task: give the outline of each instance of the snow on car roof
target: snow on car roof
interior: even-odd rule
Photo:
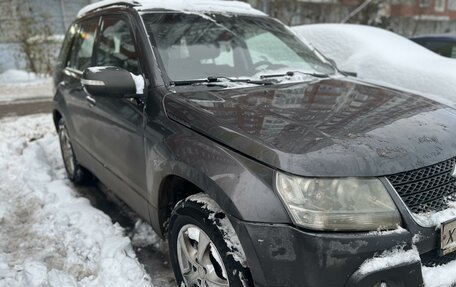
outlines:
[[[92,11],[106,7],[113,6],[119,6],[126,5],[134,7],[139,10],[163,9],[170,10],[204,13],[219,13],[242,14],[258,15],[265,16],[266,14],[253,8],[250,4],[238,1],[216,0],[140,0],[127,0],[123,1],[115,0],[104,0],[86,6],[79,11],[78,17],[81,17]]]

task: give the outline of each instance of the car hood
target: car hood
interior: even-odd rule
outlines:
[[[236,151],[270,166],[291,173],[304,176],[334,177],[339,176],[381,176],[421,168],[456,156],[456,114],[453,109],[420,96],[342,78],[272,86],[203,91],[199,90],[172,93],[166,96],[164,102],[167,113],[170,118]]]

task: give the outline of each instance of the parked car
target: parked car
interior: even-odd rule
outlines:
[[[445,34],[443,35],[439,35],[419,36],[411,38],[411,40],[442,56],[450,58],[456,59],[456,34],[452,35],[453,34]]]
[[[423,95],[452,107],[456,107],[456,61],[438,55],[404,37],[383,29],[367,26],[347,24],[316,24],[293,27],[294,31],[304,40],[309,42],[326,56],[334,60],[340,69],[355,73],[359,79]]]
[[[342,75],[323,56],[304,44],[284,25],[242,2],[194,1],[109,1],[92,4],[83,10],[66,35],[54,78],[56,88],[53,117],[60,140],[63,159],[69,179],[76,184],[87,183],[95,176],[153,226],[157,233],[169,241],[171,263],[179,286],[421,286],[423,282],[421,265],[432,266],[453,260],[452,240],[440,241],[440,229],[451,232],[455,219],[444,223],[436,219],[442,210],[448,215],[450,199],[455,194],[456,138],[456,112],[448,107],[418,95],[367,83]],[[389,262],[387,253],[396,254]],[[374,264],[379,257],[383,264]]]

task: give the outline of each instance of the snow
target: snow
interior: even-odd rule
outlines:
[[[456,202],[448,202],[448,208],[444,210],[438,212],[426,213],[417,214],[413,214],[414,219],[421,225],[425,227],[436,227],[436,229],[440,229],[440,224],[446,221],[456,218]]]
[[[11,70],[4,71],[6,72],[0,74],[0,84],[25,84],[46,82],[48,79],[48,77],[41,75],[37,75],[33,73],[29,73],[25,71],[21,70],[19,70],[11,69]]]
[[[367,260],[360,266],[359,271],[362,275],[368,274],[376,271],[390,268],[396,266],[420,261],[419,253],[415,247],[411,249],[406,251],[403,248],[399,247],[397,249],[383,252],[380,256],[372,258]]]
[[[136,89],[136,94],[140,95],[144,94],[145,82],[144,77],[141,75],[136,75],[132,73],[130,73],[132,78],[135,83]]]
[[[80,10],[77,17],[81,17],[93,10],[110,5],[123,4],[127,3],[135,6],[137,10],[160,9],[205,13],[219,13],[242,14],[248,14],[260,16],[264,16],[265,14],[258,10],[254,9],[247,3],[237,1],[215,0],[172,0],[174,1],[166,0],[139,0],[135,1],[131,0],[124,1],[108,0],[97,2],[89,5]]]
[[[161,248],[161,240],[157,234],[154,231],[150,225],[146,223],[141,220],[139,220],[135,223],[135,227],[131,236],[130,235],[132,243],[135,247],[147,247],[153,245],[157,249]]]
[[[398,227],[396,229],[388,230],[383,230],[379,229],[375,231],[372,231],[367,234],[371,235],[377,235],[381,236],[395,234],[407,233],[408,231],[400,226],[396,226]]]
[[[426,287],[441,287],[454,286],[456,279],[456,272],[453,271],[456,269],[456,261],[453,261],[445,265],[436,267],[423,267],[422,270],[424,282]]]
[[[318,24],[312,25],[297,26],[292,28],[301,38],[310,43],[326,56],[335,60],[340,70],[358,73],[358,77],[363,80],[424,95],[439,102],[456,107],[456,96],[454,92],[456,88],[456,61],[440,56],[409,40],[391,32],[377,28],[367,26],[347,24]]]
[[[217,227],[221,230],[224,235],[224,239],[233,258],[243,266],[247,266],[247,260],[243,249],[241,244],[229,219],[226,216],[222,218],[217,217]],[[206,194],[200,193],[191,196],[186,199],[186,201],[191,201],[196,202],[202,204],[202,207],[212,213],[209,218],[212,220],[215,220],[215,215],[223,212],[216,202]]]
[[[58,142],[50,114],[17,118],[7,118],[0,121],[0,171],[0,226],[0,286],[151,286],[151,280],[137,259],[129,238],[124,235],[124,231],[117,223],[113,224],[107,215],[91,206],[87,198],[79,197],[66,177],[60,154]],[[135,240],[141,241],[151,233],[138,222]]]
[[[251,5],[247,3],[238,1],[218,0],[175,0],[171,1],[167,0],[141,0],[139,1],[142,5],[141,9],[163,9],[183,11],[201,12],[205,13],[206,12],[210,13],[212,12],[219,13],[242,14],[248,14],[260,16],[264,16],[267,15],[262,12],[251,7]]]
[[[42,75],[38,75],[20,70],[16,70],[12,69],[0,74],[0,102],[6,102],[30,100],[50,100],[53,95],[52,89],[53,89],[52,79],[50,77]]]

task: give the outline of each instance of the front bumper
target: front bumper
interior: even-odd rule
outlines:
[[[245,251],[256,286],[295,286],[304,287],[322,286],[326,287],[337,286],[371,286],[390,286],[418,287],[423,285],[421,270],[421,264],[419,260],[378,268],[371,272],[360,274],[359,268],[365,261],[379,255],[386,250],[393,250],[399,248],[410,249],[412,245],[412,235],[405,230],[391,232],[349,233],[335,233],[313,232],[304,231],[288,225],[273,224],[262,224],[243,222],[232,218],[231,220],[238,234]]]

